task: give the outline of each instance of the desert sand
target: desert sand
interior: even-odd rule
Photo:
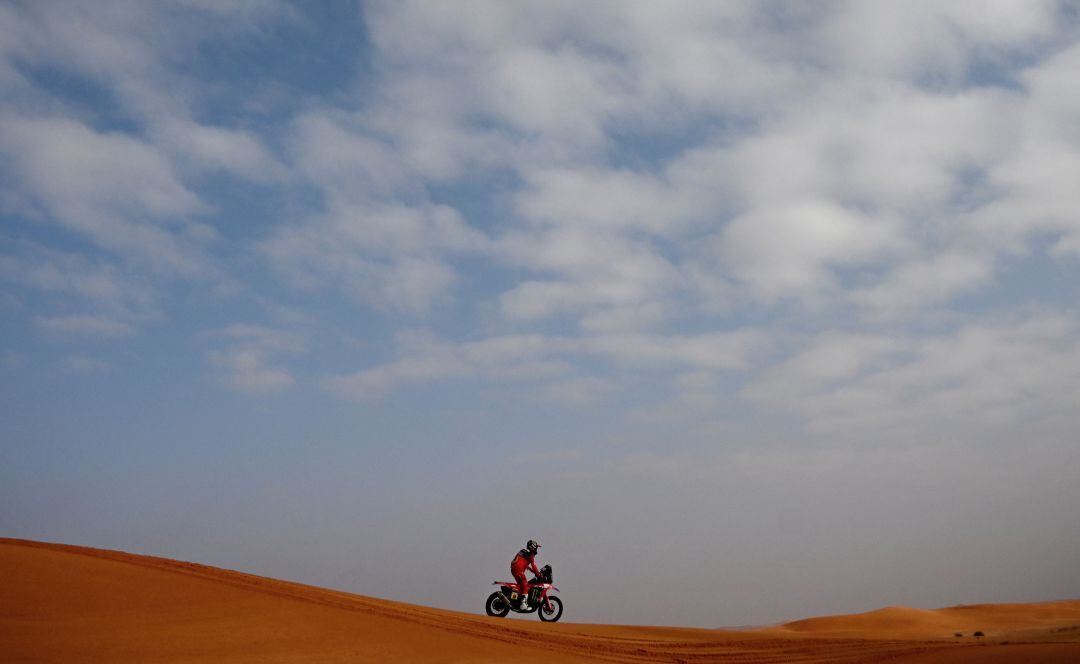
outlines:
[[[529,622],[427,608],[161,558],[64,545],[0,538],[0,662],[499,662],[527,657],[551,663],[611,661],[642,662],[1080,662],[1080,601],[963,606],[932,610],[891,607],[863,614],[813,618],[761,629],[719,630]],[[987,635],[978,642],[971,635],[978,629]]]

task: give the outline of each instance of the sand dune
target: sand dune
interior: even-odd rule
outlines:
[[[788,623],[775,630],[809,634],[917,638],[948,638],[958,632],[970,637],[976,631],[981,631],[990,640],[1042,637],[1050,640],[1080,638],[1080,612],[1080,601],[1060,601],[1028,604],[1003,604],[959,606],[932,610],[923,610],[905,607],[889,607],[861,614],[818,617]]]
[[[987,605],[926,611],[895,607],[858,615],[814,618],[765,629],[737,631],[507,621],[377,599],[172,560],[63,545],[0,539],[0,662],[410,662],[497,662],[530,657],[556,663],[608,661],[645,662],[1080,662],[1080,601],[1022,605]],[[969,634],[978,628],[989,636],[976,644]],[[969,635],[962,639],[951,637],[956,630]]]

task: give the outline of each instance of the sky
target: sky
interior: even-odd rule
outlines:
[[[1078,598],[1080,583],[1080,5],[1054,0],[859,2],[286,2],[277,0],[73,1],[0,1],[0,534],[159,555],[474,613],[526,539],[539,539],[572,621],[701,626],[746,625],[879,608]]]

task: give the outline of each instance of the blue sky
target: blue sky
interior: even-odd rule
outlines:
[[[1080,318],[1076,296],[1080,275],[1080,46],[1074,5],[1056,1],[728,3],[329,3],[189,2],[6,2],[0,15],[0,534],[168,555],[393,598],[473,611],[524,539],[540,538],[575,620],[718,626],[906,604],[925,606],[1077,596],[1079,474]]]

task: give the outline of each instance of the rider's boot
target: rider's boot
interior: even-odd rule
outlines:
[[[520,607],[521,608],[519,609],[523,611],[527,609],[528,605],[528,595],[526,594],[522,596]]]

